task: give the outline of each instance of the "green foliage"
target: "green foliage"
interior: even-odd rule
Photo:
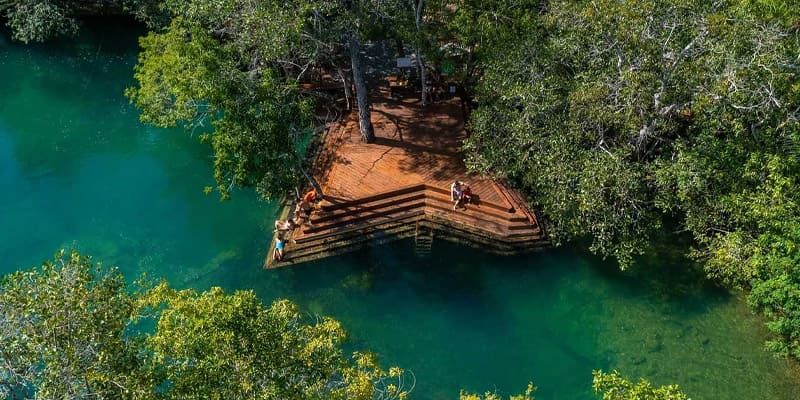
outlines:
[[[395,384],[392,389],[378,388],[377,382],[402,376],[400,369],[382,371],[372,355],[357,353],[352,363],[343,356],[341,346],[346,336],[339,322],[325,317],[313,324],[304,324],[297,307],[284,299],[265,308],[251,291],[239,291],[227,295],[218,287],[199,294],[192,290],[174,291],[162,283],[137,300],[141,308],[157,311],[157,331],[146,339],[153,369],[157,371],[158,381],[170,382],[163,394],[165,398],[223,399],[228,398],[372,399],[375,390],[388,389],[387,398],[405,397],[405,393]]]
[[[142,121],[165,127],[180,125],[190,130],[200,132],[200,138],[214,149],[214,175],[220,195],[226,199],[235,186],[255,186],[265,198],[280,196],[297,182],[300,155],[295,154],[298,141],[307,135],[311,124],[309,100],[301,96],[293,79],[282,73],[272,61],[290,56],[290,44],[299,34],[297,10],[281,9],[275,2],[260,2],[260,7],[245,15],[230,15],[238,12],[233,1],[212,3],[203,1],[187,2],[171,1],[164,4],[173,13],[180,13],[163,32],[152,32],[140,40],[142,51],[134,73],[139,85],[128,90],[127,94],[140,110]],[[232,33],[214,33],[229,18],[243,26],[226,26]],[[239,30],[248,31],[247,35],[236,35]]]
[[[7,19],[7,25],[11,30],[13,39],[26,43],[31,42],[41,42],[53,36],[75,34],[78,28],[78,23],[70,14],[69,9],[59,2],[48,0],[21,0],[4,4],[0,2],[0,15],[4,14]]]
[[[617,258],[623,268],[630,265],[668,221],[693,234],[699,246],[691,253],[705,263],[709,275],[735,287],[752,288],[751,303],[773,319],[769,326],[780,338],[769,345],[781,353],[796,355],[800,324],[793,298],[799,278],[791,260],[796,260],[800,169],[800,70],[797,66],[800,38],[797,2],[753,1],[708,2],[696,0],[668,1],[549,1],[546,12],[530,17],[537,22],[522,32],[509,22],[508,31],[520,33],[484,53],[479,70],[483,71],[477,93],[482,106],[473,113],[470,123],[472,134],[465,145],[468,165],[474,170],[507,178],[525,189],[552,220],[550,232],[556,242],[587,236],[592,239],[592,251]]]
[[[510,1],[500,0],[459,0],[455,1],[443,0],[426,0],[424,6],[423,18],[425,23],[421,33],[411,27],[410,41],[421,47],[429,61],[441,63],[445,60],[454,61],[457,67],[452,78],[460,81],[468,92],[472,92],[483,68],[482,63],[495,57],[502,60],[505,44],[517,41],[528,32],[536,28],[538,24],[537,14],[543,3],[538,0]]]
[[[22,394],[35,389],[37,398],[45,399],[98,398],[121,398],[141,391],[136,372],[139,365],[134,353],[135,342],[125,336],[124,331],[134,307],[132,298],[126,293],[123,277],[115,270],[103,269],[76,253],[66,254],[62,251],[52,261],[44,263],[40,268],[17,272],[5,277],[0,284],[0,397],[7,398],[13,393]]]
[[[675,385],[670,385],[658,387],[653,387],[651,383],[642,378],[637,384],[622,377],[616,370],[608,374],[598,370],[593,372],[593,388],[596,394],[600,395],[603,400],[691,400]],[[500,395],[487,391],[483,396],[462,391],[459,400],[503,400]],[[509,400],[534,400],[536,387],[530,382],[524,394],[509,396]]]
[[[497,393],[487,392],[482,396],[477,394],[473,394],[462,391],[459,397],[460,400],[502,400],[502,397],[496,394]],[[509,400],[535,400],[535,396],[534,396],[536,389],[535,385],[533,383],[529,383],[524,393],[519,395],[513,395],[509,397]]]
[[[265,199],[280,196],[299,182],[304,154],[298,154],[299,143],[307,138],[313,125],[312,110],[316,99],[298,89],[297,80],[313,67],[347,64],[345,40],[351,35],[363,35],[379,24],[383,17],[383,9],[368,1],[336,2],[309,0],[289,3],[272,0],[258,2],[193,0],[164,0],[160,9],[172,19],[164,29],[154,30],[141,40],[142,50],[134,73],[138,84],[127,91],[128,98],[141,110],[142,121],[164,127],[179,126],[202,132],[201,139],[210,144],[215,153],[214,173],[218,191],[224,200],[236,186],[254,186]]]
[[[307,324],[295,306],[286,300],[277,301],[269,307],[263,306],[252,291],[238,291],[228,295],[217,287],[201,293],[191,290],[176,291],[163,284],[129,293],[120,274],[91,264],[89,259],[74,253],[67,257],[62,253],[38,269],[15,273],[5,278],[0,286],[0,392],[5,397],[35,391],[36,398],[228,399],[232,398],[365,400],[406,398],[405,375],[400,368],[381,369],[374,356],[368,353],[355,353],[352,358],[344,355],[341,348],[346,336],[339,322],[326,317]]]
[[[681,392],[676,385],[670,385],[658,387],[654,387],[647,381],[642,379],[637,383],[633,383],[625,379],[616,371],[609,373],[604,373],[601,371],[593,371],[593,387],[596,393],[601,394],[603,400],[689,400],[688,396]]]

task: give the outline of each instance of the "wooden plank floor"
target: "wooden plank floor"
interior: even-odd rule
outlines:
[[[388,91],[383,90],[373,100],[372,118],[376,139],[371,145],[362,141],[355,114],[329,127],[311,171],[323,188],[325,200],[312,217],[313,225],[307,224],[294,230],[286,249],[286,261],[275,262],[268,256],[264,266],[269,268],[322,258],[358,248],[369,243],[379,243],[413,235],[422,222],[445,229],[448,237],[505,254],[539,248],[546,242],[534,213],[524,204],[525,200],[515,192],[485,177],[467,173],[460,149],[466,134],[459,99],[437,102],[425,108],[420,107],[416,98],[388,99]],[[468,207],[453,211],[449,196],[450,184],[455,180],[468,181],[476,198]]]
[[[501,204],[507,203],[506,199],[494,186],[491,180],[468,174],[460,154],[460,147],[466,135],[462,113],[458,99],[437,102],[425,108],[419,107],[417,98],[393,100],[386,97],[373,98],[372,120],[377,140],[371,144],[364,143],[361,139],[355,114],[331,127],[315,170],[315,176],[321,184],[326,197],[344,201],[351,200],[415,184],[423,183],[448,189],[454,180],[461,180],[469,183],[473,191],[483,200]]]

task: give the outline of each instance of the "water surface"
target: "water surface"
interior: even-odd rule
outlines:
[[[800,382],[792,365],[763,352],[763,325],[738,298],[697,278],[685,260],[676,256],[653,256],[634,271],[622,274],[611,264],[569,248],[520,257],[496,258],[474,250],[436,241],[431,259],[415,259],[409,242],[403,242],[289,269],[265,271],[260,268],[276,206],[258,201],[252,191],[239,191],[229,203],[202,194],[203,187],[211,184],[210,151],[184,132],[143,126],[121,92],[130,84],[137,51],[136,38],[143,31],[134,25],[118,24],[88,27],[77,41],[61,41],[42,46],[20,46],[0,34],[0,260],[0,274],[40,263],[61,247],[77,247],[107,264],[118,265],[130,279],[143,273],[168,279],[174,286],[204,288],[217,284],[228,289],[254,289],[266,302],[283,296],[297,302],[311,314],[330,315],[342,321],[351,334],[350,348],[375,350],[386,364],[400,365],[416,375],[415,399],[455,399],[460,388],[476,391],[496,390],[505,394],[522,390],[530,379],[540,387],[540,399],[591,399],[591,369],[618,369],[626,375],[645,377],[659,384],[678,383],[695,399],[800,399]]]

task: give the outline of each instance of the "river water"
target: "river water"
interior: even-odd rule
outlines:
[[[265,302],[284,297],[299,303],[310,315],[328,315],[339,319],[351,334],[348,348],[375,350],[385,365],[399,365],[416,376],[415,399],[456,399],[459,389],[508,393],[521,391],[531,379],[539,386],[539,399],[591,399],[591,369],[617,369],[627,376],[644,377],[658,384],[677,383],[695,399],[799,399],[800,383],[795,365],[763,352],[764,322],[753,315],[738,297],[701,280],[684,258],[664,252],[644,260],[636,270],[622,273],[613,265],[572,247],[517,257],[499,258],[437,240],[431,258],[416,260],[407,241],[288,269],[263,271],[261,265],[277,206],[259,201],[251,191],[238,191],[228,203],[203,194],[203,187],[212,184],[210,151],[181,130],[162,130],[142,125],[122,93],[131,84],[140,28],[126,24],[87,27],[78,39],[28,47],[11,43],[6,33],[0,39],[0,274],[36,265],[61,248],[78,248],[103,263],[118,266],[131,280],[143,274],[165,278],[176,287],[254,289]]]

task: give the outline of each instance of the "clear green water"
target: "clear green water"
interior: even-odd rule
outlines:
[[[659,256],[647,261],[635,272],[620,274],[614,266],[570,248],[514,258],[495,258],[470,249],[436,241],[431,259],[415,260],[409,243],[399,243],[291,269],[265,271],[260,268],[276,206],[258,202],[252,192],[237,192],[232,201],[224,203],[202,194],[202,187],[211,183],[209,151],[182,132],[157,130],[140,124],[121,92],[131,83],[131,70],[136,58],[138,28],[118,24],[86,30],[80,40],[28,47],[9,43],[7,36],[0,37],[0,274],[37,264],[61,247],[78,247],[105,263],[118,265],[131,279],[144,272],[170,280],[175,286],[205,288],[215,284],[230,289],[254,289],[266,301],[282,296],[300,303],[310,314],[325,314],[340,319],[352,334],[351,348],[376,350],[386,364],[400,365],[417,375],[416,399],[454,399],[459,389],[520,391],[531,378],[540,386],[541,399],[591,399],[590,370],[616,368],[628,375],[647,377],[658,384],[677,382],[696,399],[800,399],[800,380],[794,366],[763,353],[763,326],[736,297],[697,280],[680,257]]]

